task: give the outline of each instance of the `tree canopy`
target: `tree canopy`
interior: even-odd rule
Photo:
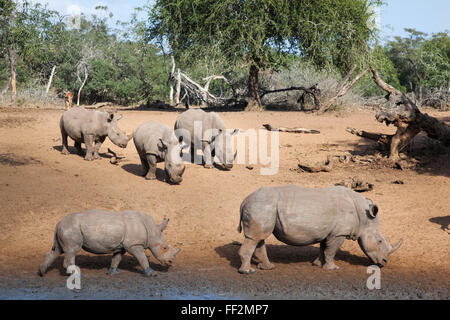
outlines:
[[[285,64],[285,55],[294,53],[310,59],[320,67],[334,66],[342,70],[349,70],[354,65],[362,62],[370,55],[369,42],[375,35],[375,31],[370,22],[373,15],[372,8],[381,4],[379,0],[325,0],[321,1],[303,0],[290,1],[286,0],[244,0],[157,0],[155,4],[149,8],[149,22],[148,35],[150,39],[155,39],[161,43],[165,42],[177,59],[183,61],[192,61],[206,56],[212,64],[226,65],[244,63],[249,69],[249,105],[255,103],[260,104],[257,94],[258,71],[268,68],[276,68]]]

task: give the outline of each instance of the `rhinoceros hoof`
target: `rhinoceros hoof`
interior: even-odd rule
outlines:
[[[69,155],[70,153],[67,149],[63,149],[61,152],[61,154],[65,155]]]
[[[145,176],[145,179],[148,180],[155,180],[156,178],[156,176]]]
[[[258,269],[265,270],[271,270],[275,268],[275,267],[276,266],[271,263],[259,263],[257,266]]]
[[[256,270],[252,268],[248,268],[250,269],[244,269],[246,270],[241,269],[237,270],[240,272],[238,273],[245,274],[252,274],[256,272]]]
[[[337,270],[340,268],[337,265],[328,263],[325,263],[323,266],[324,269],[329,270]]]
[[[45,265],[40,265],[38,269],[38,270],[37,274],[42,277],[45,275],[47,268],[47,266]]]
[[[204,168],[210,169],[213,168],[213,165],[211,164],[206,164],[205,163]]]
[[[322,261],[318,258],[316,259],[312,262],[312,265],[322,267],[323,264]]]
[[[89,161],[95,160],[92,158],[94,157],[85,157],[84,160]]]
[[[108,273],[110,275],[115,275],[119,273],[119,270],[116,268],[109,268]]]
[[[145,270],[144,271],[144,276],[148,277],[152,277],[157,276],[157,271],[156,273],[153,269],[149,268]]]

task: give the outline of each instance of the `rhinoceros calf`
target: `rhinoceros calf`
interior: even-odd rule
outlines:
[[[77,148],[78,154],[82,155],[83,151],[81,147],[81,143],[86,144],[85,160],[89,161],[100,158],[98,153],[102,144],[107,136],[115,144],[121,148],[125,148],[128,142],[133,136],[127,135],[119,129],[117,122],[121,119],[122,116],[115,118],[113,113],[89,110],[79,107],[75,107],[64,112],[60,119],[60,127],[62,138],[62,154],[69,154],[68,147],[68,136],[75,141],[75,147]]]
[[[213,159],[216,155],[219,161],[225,169],[229,170],[233,167],[233,163],[236,156],[236,152],[233,156],[232,136],[238,133],[238,129],[232,130],[227,130],[224,122],[216,112],[206,112],[200,109],[191,109],[184,112],[177,117],[174,127],[176,136],[180,136],[183,130],[190,136],[192,163],[194,163],[194,159],[196,152],[196,146],[201,146],[204,156],[204,168],[212,168]],[[195,130],[196,122],[201,126],[201,130]]]
[[[253,253],[259,261],[258,269],[273,269],[274,265],[268,259],[264,240],[272,234],[279,240],[289,245],[302,246],[320,243],[320,254],[313,264],[331,270],[339,268],[334,262],[334,256],[345,239],[357,240],[364,253],[369,257],[372,262],[381,266],[385,265],[389,255],[400,247],[402,240],[393,246],[379,232],[377,215],[378,207],[369,200],[348,188],[336,186],[319,189],[311,189],[293,185],[276,187],[263,187],[247,196],[242,203],[240,209],[240,220],[238,231],[244,229],[245,239],[239,251],[242,264],[238,272],[246,274],[256,272],[251,267],[250,263]]]
[[[134,133],[134,142],[142,164],[144,168],[144,175],[147,180],[152,180],[156,178],[156,167],[158,162],[165,162],[165,166],[166,178],[168,182],[176,184],[181,183],[183,174],[185,170],[185,166],[182,157],[182,150],[185,146],[181,146],[182,136],[178,141],[171,129],[167,126],[154,121],[149,121],[139,126]]]
[[[39,267],[38,274],[42,276],[46,273],[47,269],[60,254],[65,254],[63,265],[66,269],[71,265],[75,265],[75,257],[81,248],[90,253],[101,254],[114,253],[109,271],[111,275],[118,273],[118,266],[125,252],[132,254],[138,261],[146,276],[150,276],[155,271],[150,268],[145,251],[147,247],[157,259],[165,266],[171,266],[176,254],[182,249],[175,249],[167,243],[162,232],[167,226],[169,219],[165,219],[160,225],[155,224],[151,216],[143,213],[131,211],[117,212],[109,212],[98,210],[92,210],[84,212],[73,213],[66,216],[56,225],[53,246],[51,250],[46,254],[44,262]]]

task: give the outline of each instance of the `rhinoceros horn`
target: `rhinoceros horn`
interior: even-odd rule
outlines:
[[[133,132],[129,134],[127,134],[128,141],[130,141],[133,137]]]
[[[400,239],[394,246],[390,245],[389,255],[395,252],[401,245],[403,241],[403,239]]]

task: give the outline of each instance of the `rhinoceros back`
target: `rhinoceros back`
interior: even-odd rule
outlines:
[[[358,226],[358,219],[353,200],[349,197],[347,188],[337,187],[332,187],[317,189],[304,188],[299,186],[285,186],[280,188],[280,195],[277,208],[278,216],[274,231],[274,235],[280,240],[293,245],[306,245],[320,242],[330,236],[350,235]]]
[[[147,234],[139,213],[124,212],[109,212],[98,210],[91,210],[85,212],[73,213],[63,218],[58,225],[57,233],[61,241],[66,242],[71,241],[80,243],[83,249],[91,253],[100,254],[108,253],[124,249],[135,244],[144,244],[148,240],[143,236]]]

